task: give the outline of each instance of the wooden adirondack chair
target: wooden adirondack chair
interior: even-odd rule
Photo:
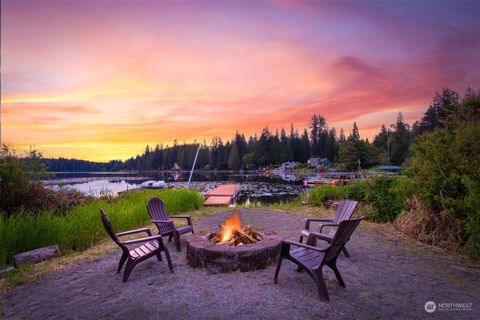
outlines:
[[[118,266],[117,273],[121,271],[123,264],[127,262],[124,272],[123,278],[123,282],[127,282],[128,279],[134,267],[139,263],[151,257],[156,256],[159,261],[162,261],[161,252],[164,251],[170,271],[173,272],[173,268],[169,253],[166,247],[164,246],[161,235],[152,236],[151,230],[148,228],[144,228],[118,233],[114,233],[112,226],[108,218],[102,209],[100,209],[101,213],[101,218],[106,231],[114,242],[122,249],[123,253]],[[149,236],[142,238],[138,238],[133,240],[123,241],[119,240],[119,237],[144,232]],[[143,244],[132,249],[130,249],[126,246],[140,243],[144,243]]]
[[[176,227],[173,222],[169,217],[166,211],[164,203],[158,198],[153,198],[149,200],[147,205],[147,209],[152,219],[151,221],[157,226],[160,235],[165,236],[169,235],[169,242],[171,241],[173,236],[176,245],[177,251],[181,251],[180,235],[185,234],[190,232],[194,233],[191,216],[170,216],[170,218],[178,218],[187,219],[187,225],[180,227]]]
[[[342,200],[338,205],[335,215],[333,219],[317,218],[305,218],[305,228],[301,232],[299,242],[302,243],[304,237],[308,238],[311,232],[310,225],[311,222],[320,222],[319,229],[319,233],[322,234],[315,237],[313,242],[308,244],[312,245],[316,245],[316,239],[318,238],[327,242],[331,242],[336,232],[340,222],[351,218],[357,206],[358,202],[353,200]],[[344,246],[343,252],[348,259],[350,256],[346,248]],[[324,227],[329,227],[329,231],[322,233]]]
[[[288,240],[282,241],[281,254],[276,269],[274,279],[274,283],[276,284],[283,259],[287,259],[298,265],[297,271],[305,270],[308,275],[314,280],[317,286],[319,294],[321,300],[328,301],[329,297],[323,276],[322,270],[325,265],[333,270],[340,285],[345,288],[345,284],[337,268],[336,263],[338,256],[363,218],[351,220],[345,220],[340,223],[337,231],[329,246],[322,248],[311,246],[310,245]],[[308,238],[316,237],[315,233],[312,232]],[[294,246],[298,248],[290,248]]]

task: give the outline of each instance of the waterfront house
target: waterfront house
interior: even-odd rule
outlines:
[[[316,168],[320,166],[325,167],[329,167],[331,163],[329,159],[325,158],[317,157],[312,157],[307,160],[307,166],[310,168]]]

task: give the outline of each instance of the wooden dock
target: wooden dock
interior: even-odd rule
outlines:
[[[237,195],[240,190],[240,185],[234,184],[224,184],[226,185],[221,185],[214,189],[210,191],[206,194],[207,199],[203,202],[205,206],[220,205],[226,205],[230,204]]]

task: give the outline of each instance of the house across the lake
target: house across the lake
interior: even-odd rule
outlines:
[[[285,171],[294,170],[296,166],[296,163],[293,161],[289,162],[286,162],[281,164],[279,168],[281,170]]]
[[[317,157],[312,157],[307,160],[307,166],[310,168],[317,168],[318,166],[329,167],[331,163],[329,159],[325,158]]]

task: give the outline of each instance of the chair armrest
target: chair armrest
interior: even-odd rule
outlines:
[[[309,235],[309,237],[313,237],[324,241],[330,242],[332,239],[332,237],[326,235],[321,233],[314,232],[310,232]]]
[[[182,218],[187,219],[188,223],[188,225],[192,225],[192,223],[191,216],[189,216],[183,215],[185,216],[180,215],[176,215],[174,216],[170,216],[170,218]]]
[[[314,250],[315,251],[322,252],[326,251],[327,248],[320,248],[305,244],[290,240],[284,240],[283,239],[282,244],[292,245],[305,248],[308,249]]]
[[[333,221],[333,219],[319,218],[305,218],[305,229],[309,229],[311,221],[312,222],[329,222]]]
[[[339,225],[340,224],[330,223],[325,223],[327,224],[322,224],[320,227],[319,233],[322,233],[323,228],[326,227],[331,227],[335,226],[338,227]]]
[[[145,232],[150,236],[152,236],[151,230],[148,228],[141,228],[139,229],[131,230],[123,232],[117,233],[116,232],[116,236],[123,236],[128,235]]]
[[[173,223],[173,221],[169,220],[156,220],[154,219],[150,221],[153,223]]]
[[[135,239],[127,241],[122,241],[121,243],[125,245],[135,244],[138,243],[147,242],[149,241],[161,239],[163,237],[160,235],[154,235],[156,236],[152,236],[141,238]]]

